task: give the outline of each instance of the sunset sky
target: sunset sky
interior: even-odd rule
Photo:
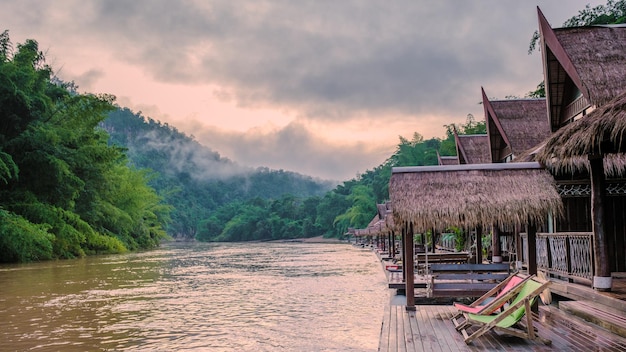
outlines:
[[[480,90],[484,86],[488,97],[523,96],[543,80],[540,54],[527,55],[529,41],[537,26],[537,5],[555,28],[589,4],[593,7],[607,1],[447,0],[376,1],[370,0],[314,1],[295,0],[213,1],[133,0],[58,0],[52,1],[0,0],[0,31],[8,29],[13,44],[36,39],[59,78],[76,83],[82,92],[115,94],[118,104],[177,128],[223,156],[243,165],[288,170],[326,179],[347,180],[380,164],[393,153],[401,135],[410,139],[415,131],[427,138],[445,136],[444,124],[464,123],[468,113],[483,120]]]

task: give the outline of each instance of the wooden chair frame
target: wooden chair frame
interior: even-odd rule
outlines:
[[[460,330],[464,322],[460,320],[463,316],[463,313],[470,313],[482,315],[489,315],[495,312],[504,306],[504,304],[508,301],[510,296],[504,297],[504,296],[511,291],[518,292],[519,290],[526,281],[532,279],[535,275],[527,275],[516,273],[511,275],[496,286],[470,304],[471,305],[466,305],[456,302],[453,304],[459,311],[452,319],[453,322],[458,331]],[[517,277],[520,281],[514,284],[510,282]],[[494,298],[490,302],[483,304],[487,299]]]
[[[465,320],[460,330],[467,345],[475,339],[491,330],[496,330],[511,335],[527,339],[540,341],[545,344],[550,344],[551,341],[542,338],[535,333],[532,320],[531,307],[540,293],[547,288],[550,282],[533,277],[525,282],[522,286],[526,286],[531,281],[540,284],[536,288],[524,293],[521,287],[517,288],[502,296],[502,298],[510,299],[516,296],[514,302],[503,311],[494,315],[482,315],[467,313],[463,313]],[[518,322],[525,316],[526,318],[525,327],[519,326]],[[468,333],[469,327],[478,327],[478,329],[472,333]],[[509,321],[505,322],[503,320],[510,317]],[[517,310],[522,309],[522,311]]]

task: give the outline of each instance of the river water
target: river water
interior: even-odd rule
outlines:
[[[72,260],[0,266],[0,351],[373,351],[377,350],[385,303],[389,303],[385,279],[380,264],[372,252],[345,244],[283,243],[253,243],[213,244],[194,243],[190,244],[168,244],[156,250],[131,254],[98,256]]]

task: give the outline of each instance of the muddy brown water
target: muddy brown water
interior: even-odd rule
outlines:
[[[99,256],[70,260],[0,266],[0,351],[376,351],[378,344],[384,307],[388,301],[385,277],[373,252],[344,244],[296,243],[249,243],[215,244],[191,243],[187,244],[168,244],[156,250],[139,253]]]

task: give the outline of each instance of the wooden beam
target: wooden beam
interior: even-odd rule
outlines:
[[[406,271],[405,283],[406,285],[405,289],[406,297],[406,310],[412,311],[415,310],[414,283],[415,268],[414,261],[414,234],[413,223],[409,222],[407,228],[407,232],[405,236],[404,258],[403,263],[405,263]]]
[[[482,246],[482,226],[478,226],[476,229],[476,263],[480,265],[483,261]]]
[[[589,156],[590,165],[591,187],[591,208],[593,239],[593,245],[595,270],[593,281],[593,288],[599,291],[611,291],[612,282],[609,258],[608,244],[605,231],[604,210],[604,199],[605,179],[603,161],[603,156]]]
[[[503,260],[501,252],[501,248],[500,233],[498,226],[493,226],[492,235],[492,262],[497,263],[501,263]]]
[[[537,258],[536,241],[537,227],[529,218],[527,228],[528,253],[528,275],[537,275]]]

